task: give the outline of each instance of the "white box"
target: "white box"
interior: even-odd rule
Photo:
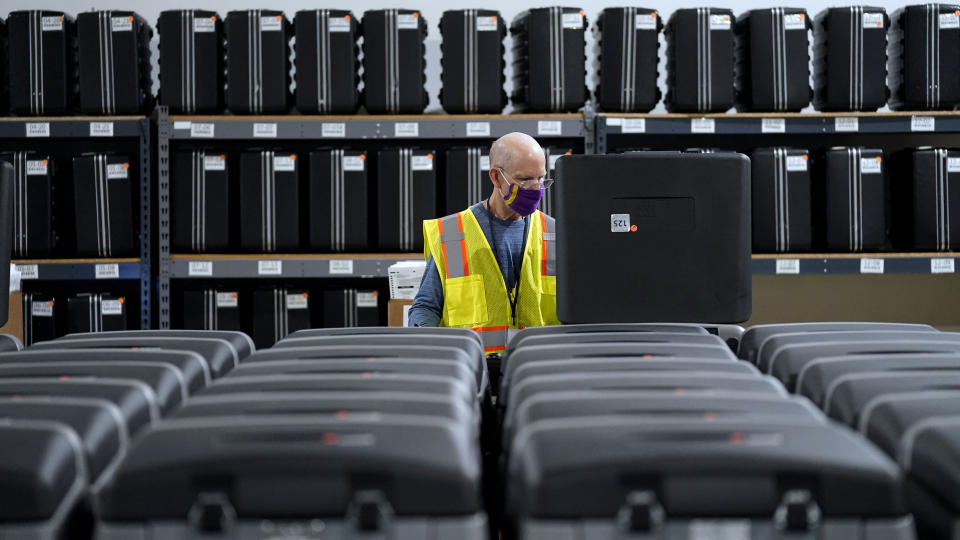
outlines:
[[[425,269],[426,263],[422,261],[410,260],[412,261],[401,261],[391,265],[388,269],[388,274],[391,299],[414,299],[418,291]]]

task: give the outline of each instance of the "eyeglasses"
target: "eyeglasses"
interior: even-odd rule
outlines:
[[[497,169],[503,177],[505,179],[510,183],[514,183],[523,189],[538,189],[541,187],[546,188],[550,186],[554,183],[554,179],[548,178],[544,176],[534,179],[519,180],[511,182],[511,179],[503,172],[502,168],[497,167]]]

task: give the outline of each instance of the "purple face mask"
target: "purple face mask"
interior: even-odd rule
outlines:
[[[504,195],[504,200],[513,211],[522,216],[527,216],[531,214],[536,210],[546,189],[542,186],[538,189],[521,189],[517,184],[511,184],[511,189],[505,197]]]

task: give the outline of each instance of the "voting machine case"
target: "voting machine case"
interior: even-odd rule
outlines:
[[[449,148],[445,154],[445,208],[444,215],[450,215],[461,211],[485,199],[492,188],[489,177],[490,164],[488,147]]]
[[[0,114],[7,114],[9,111],[9,81],[7,35],[7,26],[6,21],[0,18]]]
[[[736,24],[736,83],[738,111],[799,111],[808,105],[813,94],[809,84],[809,33],[813,25],[805,10],[798,8],[771,8],[751,10],[740,16]]]
[[[323,252],[349,252],[366,250],[369,246],[368,204],[370,195],[369,182],[369,161],[367,152],[344,149],[322,149],[309,153],[309,167],[307,205],[304,211],[309,221],[308,241],[311,249]]]
[[[269,150],[255,151],[241,154],[240,187],[240,214],[241,248],[247,252],[271,253],[297,251],[300,242],[298,158],[296,154]]]
[[[13,198],[13,243],[12,256],[16,258],[41,258],[50,256],[54,246],[53,178],[54,174],[54,163],[48,154],[21,152],[0,153],[0,161],[7,161],[13,165],[13,181],[14,187]]]
[[[76,49],[77,43],[76,25],[73,18],[63,12],[32,10],[11,12],[7,20],[9,67],[10,111],[16,115],[62,115],[70,112],[76,107],[77,87]]]
[[[56,314],[55,307],[55,297],[34,293],[22,293],[23,340],[24,346],[30,346],[36,342],[52,340],[57,336]]]
[[[821,111],[876,111],[887,103],[889,92],[886,85],[887,73],[887,30],[889,26],[889,18],[883,8],[870,6],[832,7],[819,13],[815,18],[814,57],[814,106]]]
[[[307,291],[282,288],[272,288],[264,290],[256,290],[252,292],[253,323],[252,330],[252,337],[257,348],[268,348],[292,332],[310,327],[310,297]]]
[[[378,248],[389,251],[422,252],[423,247],[422,221],[437,218],[437,202],[436,153],[432,150],[401,148],[378,151],[377,157]]]
[[[753,231],[753,252],[778,252],[805,251],[811,249],[813,236],[812,221],[812,200],[809,152],[805,149],[775,148],[756,149],[751,158]]]
[[[510,32],[513,37],[513,92],[510,96],[516,110],[529,112],[574,112],[583,107],[590,95],[586,87],[585,58],[585,32],[588,22],[583,10],[577,7],[545,7],[523,11],[514,18],[510,26]]]
[[[856,252],[880,250],[886,244],[887,236],[886,166],[882,150],[854,147],[830,148],[826,153],[824,167],[825,176],[822,186],[822,197],[814,197],[825,206],[823,213],[817,213],[824,216],[823,234],[827,250]]]
[[[379,292],[371,290],[343,289],[341,290],[328,290],[323,292],[323,327],[347,327],[380,326]]]
[[[652,9],[639,7],[605,8],[598,17],[597,23],[599,46],[599,75],[597,91],[597,98],[600,109],[611,112],[650,112],[660,100],[661,94],[658,87],[659,39],[663,24],[658,12]]]
[[[905,6],[892,14],[889,49],[889,71],[892,93],[890,107],[896,110],[948,110],[960,105],[960,57],[957,53],[960,48],[960,5],[956,4],[930,4]]]
[[[85,154],[73,159],[73,193],[76,228],[76,251],[79,256],[100,257],[118,257],[134,255],[136,248],[134,236],[137,229],[134,225],[132,208],[134,200],[132,192],[135,181],[130,161],[127,157],[108,154]]]
[[[665,31],[667,47],[667,91],[664,104],[669,112],[724,112],[734,106],[734,26],[736,19],[731,10],[712,8],[676,9],[670,16]]]
[[[80,96],[80,111],[84,113],[112,115],[125,114],[142,114],[148,111],[153,104],[150,46],[153,31],[143,18],[131,11],[95,11],[78,13],[77,20]]]
[[[360,80],[359,40],[360,34],[358,21],[351,11],[323,9],[298,11],[294,17],[295,45],[296,108],[301,113],[337,114],[351,114],[356,112],[360,102],[359,84]]]
[[[226,106],[229,111],[238,114],[286,114],[290,107],[290,55],[289,42],[292,35],[291,25],[281,11],[255,9],[228,12],[225,23],[226,45]]]
[[[70,297],[67,302],[68,316],[68,325],[67,329],[69,333],[114,331],[127,329],[127,316],[126,301],[124,297],[97,293],[84,293]]]
[[[918,250],[935,251],[953,251],[960,247],[960,151],[943,149],[920,149],[913,152],[912,161],[911,204],[909,208],[911,215],[910,219],[900,222],[912,231],[911,247]]]
[[[429,102],[429,96],[425,88],[426,76],[425,42],[428,32],[427,22],[419,11],[406,9],[365,10],[363,18],[363,47],[364,81],[363,102],[367,111],[372,114],[418,114],[423,112]]]
[[[182,10],[169,10],[161,12],[157,25],[159,37],[159,76],[160,86],[158,94],[159,103],[168,107],[173,114],[218,113],[222,111],[223,81],[223,22],[216,12],[190,9]]]
[[[217,330],[240,331],[241,325],[240,294],[235,290],[212,288],[205,288],[201,290],[185,290],[182,295],[183,303],[183,328],[190,330],[205,330],[212,331]]]
[[[173,250],[182,253],[213,253],[230,251],[230,193],[229,168],[226,154],[213,151],[194,150],[173,153],[173,169],[170,181],[172,196],[172,206]]]
[[[445,11],[439,25],[441,36],[442,65],[440,99],[443,109],[448,113],[486,113],[499,114],[507,104],[507,97],[504,88],[505,80],[504,39],[506,35],[506,26],[500,12],[491,10],[466,9]]]

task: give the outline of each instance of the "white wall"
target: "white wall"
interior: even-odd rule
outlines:
[[[68,0],[3,0],[0,16],[5,17],[8,11],[39,8],[65,11],[72,14],[85,10],[119,9],[134,10],[155,27],[160,11],[168,9],[212,9],[224,17],[228,11],[239,9],[282,9],[291,20],[297,10],[325,8],[350,9],[359,17],[366,9],[399,8],[419,9],[430,24],[427,42],[427,85],[430,96],[429,111],[441,111],[438,96],[440,84],[440,33],[437,26],[442,12],[448,9],[478,8],[498,10],[510,22],[522,9],[552,5],[576,6],[584,9],[591,25],[587,35],[588,85],[592,91],[595,86],[597,48],[594,36],[597,15],[605,8],[625,5],[611,0],[586,0],[557,4],[530,3],[506,0],[485,0],[481,2],[466,0],[410,0],[404,3],[397,0],[369,0],[356,4],[349,2],[314,2],[303,0],[219,0],[196,3],[188,0],[100,0],[94,3],[81,4]],[[780,6],[803,6],[812,17],[824,8],[851,4],[814,0],[776,4],[759,0],[712,1],[696,2],[687,0],[682,2],[643,2],[640,6],[659,10],[665,22],[674,9],[707,6],[731,8],[737,15],[749,9]],[[661,38],[660,88],[665,93],[665,45]],[[905,4],[881,0],[869,4],[884,8],[890,13]],[[511,91],[510,50],[510,35],[505,40],[507,56],[507,93]],[[156,91],[156,62],[154,57],[154,83]],[[155,34],[152,54],[157,55]],[[665,112],[661,103],[654,112]]]

